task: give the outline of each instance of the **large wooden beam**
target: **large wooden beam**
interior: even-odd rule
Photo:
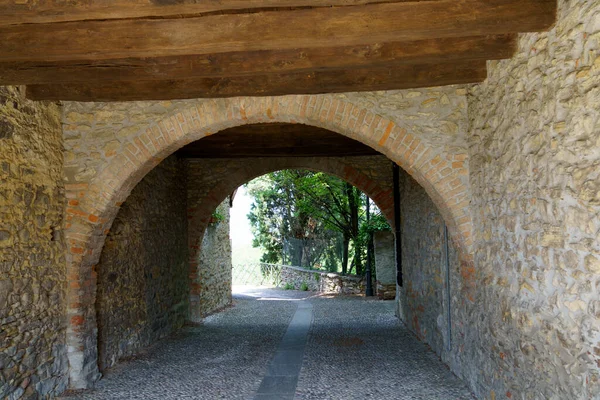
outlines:
[[[134,57],[158,57],[266,50],[286,50],[298,48],[321,48],[331,46],[352,46],[395,41],[410,41],[449,37],[458,37],[546,30],[555,20],[556,0],[439,0],[429,1],[373,4],[348,7],[268,11],[239,14],[212,15],[178,19],[141,19],[73,22],[8,26],[0,27],[0,61],[52,61],[101,60]]]
[[[287,95],[288,94],[310,94],[400,89],[481,82],[486,78],[486,61],[478,61],[450,64],[418,65],[406,65],[393,68],[322,71],[303,73],[263,75],[248,77],[207,78],[182,80],[152,81],[133,81],[99,84],[70,84],[32,85],[27,87],[27,97],[33,100],[111,101],[154,100],[219,97]]]
[[[293,8],[337,7],[359,5],[372,3],[389,2],[385,0],[200,0],[68,0],[38,1],[34,2],[18,0],[0,0],[0,25],[13,25],[39,23],[49,23],[88,20],[100,20],[155,17],[166,18],[186,17],[212,13],[231,13],[258,10]],[[391,0],[397,2],[414,0]]]
[[[399,42],[357,46],[299,49],[275,51],[262,51],[154,58],[108,60],[99,61],[42,63],[28,62],[0,63],[0,85],[50,84],[55,83],[81,83],[119,81],[185,79],[219,77],[249,76],[274,73],[288,73],[374,67],[393,67],[405,64],[421,64],[444,63],[466,60],[488,60],[508,58],[512,56],[516,48],[516,35],[498,35],[478,37],[431,39],[408,42]]]

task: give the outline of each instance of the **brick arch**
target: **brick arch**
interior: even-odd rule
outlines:
[[[227,178],[222,180],[203,197],[194,204],[188,204],[189,220],[189,241],[190,271],[189,275],[191,279],[190,288],[190,317],[192,321],[200,321],[203,314],[199,300],[201,283],[197,280],[199,276],[198,265],[201,248],[202,239],[212,213],[235,189],[253,179],[271,172],[287,169],[304,169],[327,173],[337,177],[353,185],[369,196],[379,208],[390,224],[393,225],[393,194],[391,189],[382,187],[378,183],[362,172],[352,166],[337,159],[318,157],[320,158],[276,158],[264,159],[259,163],[255,163],[227,172]]]
[[[452,238],[461,255],[462,263],[467,266],[469,280],[472,276],[472,224],[469,210],[470,192],[468,186],[468,170],[464,164],[466,156],[446,154],[427,145],[393,121],[352,103],[329,95],[301,95],[277,97],[218,99],[204,101],[171,114],[124,139],[118,148],[88,182],[66,185],[68,200],[65,228],[67,242],[68,318],[67,340],[69,344],[70,382],[73,388],[87,388],[98,378],[94,307],[96,278],[94,268],[99,259],[106,235],[121,205],[136,184],[163,159],[185,145],[227,128],[247,124],[271,122],[301,123],[328,129],[359,141],[379,151],[402,167],[425,189],[439,209],[448,226]]]

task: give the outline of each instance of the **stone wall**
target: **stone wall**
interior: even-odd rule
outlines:
[[[222,221],[215,218],[207,227],[201,245],[198,264],[198,272],[192,283],[198,286],[199,291],[197,307],[192,307],[191,321],[199,321],[203,317],[232,303],[232,255],[231,240],[229,235],[230,225],[230,214],[229,197],[224,202],[219,205],[215,211],[218,215],[223,217]]]
[[[97,270],[98,288],[96,301],[98,330],[99,366],[104,369],[114,365],[118,360],[131,355],[182,326],[187,316],[189,294],[185,171],[180,160],[173,156],[165,160],[151,171],[134,189],[119,211],[107,237]]]
[[[387,300],[395,299],[396,293],[396,273],[395,250],[395,242],[394,233],[390,231],[382,231],[380,232],[375,232],[373,236],[374,242],[374,250],[375,272],[376,280],[375,284],[376,288],[376,294],[380,299]]]
[[[451,304],[456,322],[467,316],[461,314],[461,304],[459,262],[457,254],[451,242],[446,243],[445,225],[440,213],[422,187],[406,174],[400,174],[400,181],[402,248],[402,263],[404,286],[398,290],[398,315],[418,337],[430,345],[433,350],[448,362],[451,355],[448,348],[452,339],[455,354],[466,344],[462,338],[466,329],[451,326],[452,332],[449,336],[448,315],[447,267],[450,271]],[[454,368],[460,372],[465,367],[464,363],[455,363]],[[462,319],[463,323],[467,324],[471,321]]]
[[[280,271],[278,279],[278,286],[284,288],[292,288],[295,290],[304,290],[305,287],[310,291],[314,291],[322,293],[355,294],[365,294],[365,282],[363,278],[355,276],[312,270],[308,270],[303,268],[285,265],[280,267]]]
[[[65,337],[66,331],[65,309],[66,305],[65,267],[63,227],[64,191],[62,180],[62,144],[60,118],[60,109],[56,104],[27,102],[20,87],[0,87],[0,399],[32,398],[57,395],[66,388],[68,379]]]
[[[515,398],[539,398],[585,399],[600,398],[600,72],[600,1],[558,0],[558,23],[548,33],[520,35],[518,53],[510,60],[489,63],[489,78],[482,84],[471,88],[469,95],[469,140],[473,197],[477,275],[480,291],[474,302],[485,306],[475,324],[481,338],[480,348],[489,355],[489,361],[481,368],[476,387],[480,396],[503,396],[509,393]]]

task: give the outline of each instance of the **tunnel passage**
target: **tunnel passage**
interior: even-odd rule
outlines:
[[[228,128],[256,123],[302,123],[331,130],[376,149],[400,165],[421,184],[439,208],[449,227],[450,235],[459,248],[461,256],[461,269],[472,264],[470,215],[468,209],[467,165],[465,152],[445,153],[445,148],[432,148],[389,119],[383,118],[351,102],[331,98],[327,96],[300,96],[265,99],[258,101],[241,98],[222,100],[202,100],[196,105],[189,102],[179,103],[173,112],[139,125],[142,129],[135,131],[132,126],[124,132],[137,132],[106,143],[107,161],[82,160],[75,156],[73,163],[85,162],[89,174],[76,179],[76,183],[66,183],[67,197],[79,199],[75,205],[67,209],[66,237],[68,242],[67,267],[70,273],[68,318],[70,322],[66,337],[69,343],[70,381],[73,388],[86,388],[98,378],[95,310],[95,284],[94,267],[98,262],[105,237],[119,208],[135,185],[150,170],[167,156],[187,144]],[[70,118],[77,120],[77,113],[71,113]]]
[[[307,169],[329,173],[354,185],[370,196],[391,223],[393,219],[392,190],[392,164],[390,160],[359,143],[328,131],[287,124],[273,124],[234,128],[214,136],[216,140],[204,139],[185,147],[163,161],[141,180],[121,207],[109,232],[97,267],[96,315],[98,326],[98,353],[100,370],[104,370],[181,327],[185,320],[200,322],[203,317],[231,303],[231,262],[212,259],[202,252],[201,244],[213,212],[236,188],[256,177],[282,169]],[[228,249],[228,231],[218,227],[222,253]],[[322,156],[325,142],[325,149],[336,148],[336,157]],[[310,135],[321,137],[319,144],[301,145],[310,142]],[[271,145],[262,147],[260,143],[268,140]],[[304,141],[303,134],[309,135],[309,141]]]
[[[256,176],[286,167],[307,168],[339,174],[369,190],[372,196],[377,194],[381,206],[391,199],[392,173],[391,163],[386,157],[373,155],[341,157],[292,157],[196,158],[185,148],[161,163],[142,179],[122,206],[107,237],[97,270],[98,276],[96,306],[98,326],[98,350],[99,368],[103,371],[182,327],[186,320],[199,321],[205,316],[231,302],[231,263],[202,260],[202,237],[208,224],[198,227],[195,222],[209,219],[215,204],[220,204],[219,211],[228,213],[227,193]],[[441,355],[448,356],[445,346],[451,342],[452,329],[445,325],[448,320],[447,287],[443,279],[443,219],[423,189],[403,172],[400,177],[403,219],[403,263],[408,284],[399,293],[397,311],[409,328]],[[448,262],[456,289],[460,291],[457,253],[450,242],[452,257]],[[228,223],[208,228],[219,231],[220,241],[228,240]],[[212,251],[231,251],[223,243],[220,250],[211,246]],[[464,332],[454,333],[458,345],[464,345],[459,338]],[[392,207],[388,205],[388,218],[393,219],[389,213]]]

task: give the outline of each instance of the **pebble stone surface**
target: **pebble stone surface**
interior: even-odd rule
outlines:
[[[304,350],[304,356],[294,399],[344,400],[374,397],[390,399],[444,399],[453,400],[473,398],[466,386],[446,368],[433,352],[420,342],[393,315],[393,303],[348,296],[329,297],[317,296],[310,292],[286,291],[271,289],[247,288],[234,294],[234,306],[214,315],[207,317],[202,325],[185,327],[180,332],[150,348],[143,353],[108,370],[94,390],[76,393],[62,398],[71,400],[80,399],[255,399],[264,377],[268,375],[268,367],[275,357],[293,316],[299,308],[307,308],[302,302],[310,302],[312,318]]]

